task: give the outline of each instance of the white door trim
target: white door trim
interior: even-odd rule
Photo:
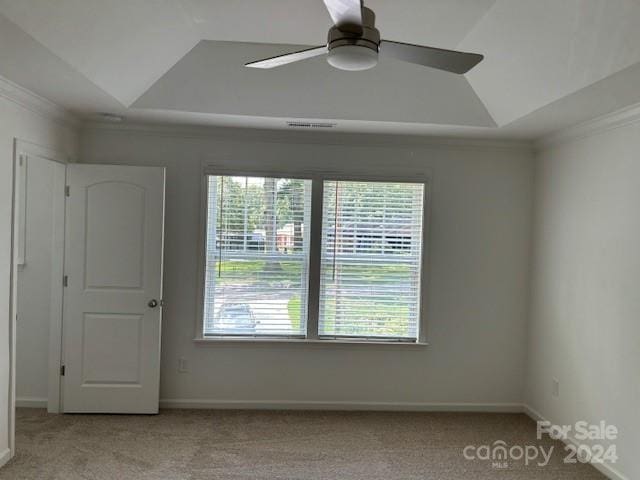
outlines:
[[[13,181],[12,188],[11,252],[9,345],[10,361],[9,408],[9,447],[13,455],[15,451],[15,412],[16,400],[15,381],[16,359],[16,328],[18,253],[19,216],[16,211],[17,204],[19,165],[20,155],[41,157],[62,164],[67,164],[68,158],[64,153],[14,137],[14,144],[12,174]],[[62,284],[56,280],[62,279],[62,256],[55,262],[52,274],[53,278],[52,287],[55,291],[52,296],[49,353],[48,391],[47,406],[49,412],[56,413],[60,411],[60,383],[59,372],[61,357],[62,319]],[[64,208],[56,210],[54,221],[57,227],[54,233],[54,241],[57,246],[63,245],[64,239]],[[63,189],[60,195],[65,195]]]

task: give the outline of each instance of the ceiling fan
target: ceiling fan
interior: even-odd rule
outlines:
[[[328,31],[328,44],[248,63],[245,67],[268,69],[326,54],[328,63],[338,69],[350,71],[368,70],[377,64],[379,55],[390,57],[417,64],[458,74],[466,73],[484,59],[483,55],[442,49],[385,40],[381,40],[379,31],[375,27],[375,15],[372,10],[363,6],[361,0],[323,0],[334,23],[333,27]]]

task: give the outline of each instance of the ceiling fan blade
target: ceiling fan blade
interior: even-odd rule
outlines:
[[[341,30],[357,34],[362,34],[362,0],[323,0],[326,7],[335,25]]]
[[[327,53],[327,47],[323,45],[324,46],[314,47],[303,50],[256,61],[245,64],[246,67],[254,68],[269,69],[318,56]]]
[[[484,55],[442,49],[385,40],[382,40],[380,44],[380,55],[388,56],[408,62],[422,65],[454,73],[461,74],[466,73],[484,59]]]

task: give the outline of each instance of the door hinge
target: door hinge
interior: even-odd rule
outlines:
[[[65,196],[68,197],[70,196],[70,187],[71,186],[67,185],[65,187]]]
[[[68,275],[64,275],[63,278],[63,286],[66,287],[68,286]]]
[[[61,365],[60,370],[60,374],[61,376],[65,376],[66,367],[65,365]]]

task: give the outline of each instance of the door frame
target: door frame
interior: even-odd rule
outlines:
[[[35,156],[67,166],[70,161],[67,154],[15,137],[13,145],[11,226],[10,279],[9,337],[9,362],[10,366],[9,379],[9,446],[12,457],[15,453],[16,366],[16,332],[18,263],[20,251],[18,244],[20,228],[20,216],[16,210],[18,206],[18,196],[22,193],[19,188],[20,182],[19,178],[21,157]],[[46,405],[49,413],[59,413],[61,406],[61,388],[60,368],[62,357],[62,315],[63,289],[62,281],[64,262],[65,213],[64,208],[54,211],[54,235],[53,242],[62,253],[52,270],[52,298],[50,307],[48,380]],[[64,187],[60,193],[64,200]],[[66,184],[66,173],[63,184]]]

